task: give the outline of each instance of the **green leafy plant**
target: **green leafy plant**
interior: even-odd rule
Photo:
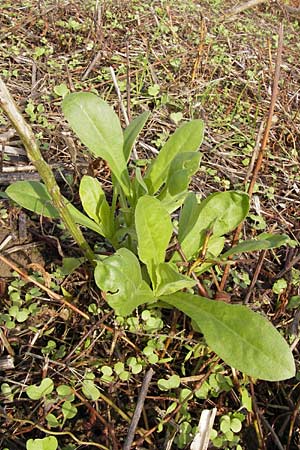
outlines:
[[[54,388],[54,384],[52,380],[49,378],[45,378],[41,381],[40,385],[31,385],[27,387],[26,392],[27,395],[30,399],[34,400],[38,400],[46,396],[47,395],[51,394]]]
[[[233,448],[237,450],[242,450],[242,448],[239,444],[240,439],[239,434],[242,428],[242,423],[245,419],[245,416],[241,413],[236,412],[223,415],[220,419],[220,428],[219,433],[216,429],[212,429],[211,436],[211,440],[215,448],[221,448],[225,450]]]
[[[9,284],[8,288],[9,300],[0,315],[0,325],[5,324],[5,327],[9,329],[15,328],[17,324],[25,322],[30,316],[34,316],[39,310],[38,301],[39,296],[41,296],[41,291],[36,287],[28,287],[25,281],[20,279],[19,275],[15,273],[15,279]],[[26,286],[26,293],[23,291]]]
[[[26,450],[56,450],[58,446],[58,442],[55,436],[48,436],[41,439],[31,439],[27,440],[26,445]]]
[[[191,178],[198,170],[201,156],[198,150],[203,138],[203,121],[193,120],[180,126],[176,131],[163,145],[158,155],[143,171],[136,161],[130,162],[131,151],[138,135],[145,124],[149,114],[145,112],[133,120],[123,132],[117,116],[108,104],[92,93],[74,93],[65,96],[62,104],[64,115],[77,135],[93,156],[105,159],[111,171],[113,186],[111,204],[107,199],[100,182],[89,176],[84,176],[80,182],[79,194],[85,214],[65,199],[61,199],[74,223],[90,229],[104,237],[115,250],[111,256],[98,254],[91,257],[91,253],[80,237],[78,243],[95,265],[95,281],[107,302],[115,311],[118,316],[129,316],[133,310],[141,305],[177,308],[191,318],[197,330],[202,332],[208,345],[228,364],[254,377],[269,380],[278,380],[292,377],[295,372],[293,356],[285,340],[264,317],[243,306],[214,301],[195,293],[196,276],[240,253],[278,247],[289,242],[288,236],[263,233],[253,240],[245,240],[222,254],[225,243],[225,235],[233,231],[247,216],[249,209],[249,198],[247,194],[235,191],[217,192],[200,201],[195,193],[188,191]],[[6,189],[7,195],[22,206],[36,213],[56,219],[63,215],[63,210],[52,206],[61,204],[41,182],[16,182]],[[85,390],[97,389],[91,380],[85,380]],[[65,223],[75,235],[69,216]],[[93,397],[98,395],[89,392],[88,396]],[[47,175],[44,180],[47,185]]]

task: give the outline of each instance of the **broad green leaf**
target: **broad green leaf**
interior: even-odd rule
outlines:
[[[237,245],[232,248],[222,255],[222,258],[227,258],[230,256],[242,253],[263,250],[275,248],[285,245],[289,243],[290,239],[288,235],[278,235],[274,234],[262,233],[254,240],[248,240],[241,242]]]
[[[201,209],[201,205],[198,201],[196,194],[190,191],[186,197],[184,202],[183,207],[180,213],[179,227],[180,237],[181,242],[183,242],[187,235],[190,233],[197,222]],[[198,249],[194,249],[195,253]]]
[[[41,439],[28,439],[26,443],[26,450],[56,450],[58,446],[58,442],[55,436],[48,436]]]
[[[229,365],[255,378],[271,381],[279,381],[293,377],[295,373],[295,365],[292,353],[286,341],[269,321],[259,314],[252,311],[245,306],[228,304],[220,301],[215,301],[187,293],[182,292],[167,296],[162,296],[161,300],[177,308],[193,319],[204,335],[207,343],[211,349]]]
[[[179,223],[178,239],[181,245],[183,252],[188,260],[193,256],[197,255],[204,242],[207,232],[211,232],[214,237],[220,237],[233,230],[242,222],[247,215],[249,208],[249,198],[248,194],[232,191],[211,194],[198,205],[194,194],[189,194],[184,204]]]
[[[173,229],[170,216],[159,200],[153,197],[147,195],[140,198],[137,203],[135,214],[135,221],[138,244],[138,253],[140,260],[146,264],[152,282],[155,287],[156,281],[155,271],[157,266],[165,260],[165,253],[171,237]]]
[[[137,202],[139,198],[147,194],[148,194],[148,188],[143,179],[141,171],[141,168],[137,166],[135,169],[135,175],[132,179],[131,181],[132,193],[132,204],[133,208],[135,207]]]
[[[45,186],[45,185],[37,181],[19,181],[10,185],[5,191],[10,198],[21,206],[37,214],[54,219],[58,219],[60,217],[58,212],[52,204],[52,199]],[[104,234],[102,227],[97,224],[82,213],[65,198],[66,206],[77,224],[84,226],[102,235]]]
[[[170,214],[181,206],[188,192],[188,188],[192,177],[195,174],[199,167],[199,163],[202,155],[200,153],[190,152],[177,154],[171,163],[165,185],[158,197],[162,202]]]
[[[90,217],[98,224],[102,227],[105,234],[105,237],[110,238],[114,233],[114,228],[113,221],[111,217],[111,211],[103,190],[100,183],[97,179],[86,175],[82,177],[80,184],[79,193],[83,208],[88,215]]]
[[[148,302],[152,302],[156,300],[148,284],[142,278],[141,270],[139,262],[137,258],[132,252],[125,248],[121,248],[113,255],[107,258],[102,261],[98,261],[94,273],[95,280],[98,287],[105,293],[105,297],[108,303],[115,311],[117,315],[124,316],[129,315],[134,309],[140,305]]]
[[[143,128],[150,114],[150,111],[145,111],[137,117],[131,121],[124,131],[124,143],[123,148],[125,160],[128,161],[130,157],[131,151],[135,142],[136,139]]]
[[[79,225],[83,226],[90,229],[103,236],[105,236],[105,231],[104,231],[102,226],[98,224],[89,218],[84,214],[77,209],[77,208],[65,199],[66,205],[75,222]]]
[[[91,151],[94,156],[103,158],[107,163],[126,194],[129,195],[129,177],[126,162],[123,151],[123,132],[118,118],[114,111],[108,104],[93,93],[83,92],[79,93],[73,93],[66,96],[62,103],[62,108],[64,115],[72,128],[85,146]]]
[[[49,378],[45,378],[41,381],[40,385],[31,385],[26,388],[26,393],[30,399],[34,400],[38,400],[45,396],[49,394],[53,391],[54,385],[53,381]]]
[[[170,263],[162,263],[157,266],[156,271],[157,285],[155,293],[158,296],[171,294],[185,288],[190,288],[194,286],[196,282],[190,278],[179,273],[176,267],[176,265],[169,262]]]
[[[21,206],[40,215],[41,215],[55,219],[59,218],[59,214],[52,204],[52,200],[50,195],[46,189],[45,185],[40,182],[36,181],[18,181],[8,186],[5,192],[11,199]]]
[[[155,160],[151,164],[144,178],[151,194],[156,193],[165,181],[166,181],[170,165],[173,159],[178,153],[189,152],[196,152],[203,140],[204,126],[203,121],[198,119],[189,122],[179,127],[163,146]]]
[[[138,199],[141,195],[139,195],[139,191],[140,192],[144,193],[142,195],[147,194],[148,194],[148,188],[144,181],[142,176],[140,167],[136,167],[135,170],[135,176],[134,180],[136,183],[136,187],[135,191],[138,193],[137,197]]]

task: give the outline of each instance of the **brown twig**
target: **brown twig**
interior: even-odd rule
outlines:
[[[232,16],[236,15],[244,11],[253,7],[255,7],[263,3],[265,3],[270,0],[248,0],[248,1],[233,8],[226,12],[225,13],[225,17]]]
[[[289,450],[290,447],[293,434],[293,431],[295,424],[296,419],[300,409],[300,396],[296,404],[293,412],[291,418],[289,431],[288,440],[286,447],[286,450]]]
[[[280,24],[278,35],[279,39],[278,44],[277,54],[275,67],[275,71],[272,89],[272,94],[268,114],[266,125],[261,144],[260,149],[254,169],[248,190],[249,197],[251,199],[253,192],[254,187],[260,170],[262,165],[264,155],[269,136],[270,131],[272,123],[272,118],[274,113],[275,105],[278,93],[278,86],[280,75],[281,62],[283,46],[283,26],[284,25]],[[229,273],[230,267],[229,265],[225,267],[222,279],[220,285],[220,289],[223,291],[225,287]],[[238,241],[240,233],[242,229],[243,223],[241,223],[236,230],[232,242],[232,247],[236,245]]]
[[[96,55],[95,55],[87,68],[81,78],[82,82],[83,81],[88,77],[90,73],[94,68],[100,59],[102,55],[102,52],[100,51],[98,51]]]
[[[272,426],[269,423],[262,414],[260,414],[260,418],[264,426],[267,428],[271,435],[274,442],[274,443],[279,450],[285,450],[280,441]],[[288,450],[287,446],[286,449],[287,450]]]
[[[275,277],[276,279],[280,278],[286,273],[292,269],[300,260],[300,254],[294,256],[285,266]]]
[[[130,450],[132,443],[134,439],[135,432],[140,418],[145,400],[147,393],[154,371],[151,367],[147,372],[143,381],[142,385],[137,402],[135,411],[131,421],[126,439],[122,450]]]
[[[255,414],[256,424],[257,437],[259,442],[259,449],[264,450],[266,450],[264,439],[263,432],[260,419],[259,409],[256,402],[256,398],[255,395],[253,382],[251,381],[250,383],[250,387],[252,402],[254,414]]]
[[[244,303],[246,304],[248,303],[253,290],[256,283],[264,261],[267,251],[268,250],[264,250],[260,253],[258,262],[248,290],[246,295],[244,299]]]

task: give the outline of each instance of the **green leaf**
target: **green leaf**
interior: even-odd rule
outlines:
[[[240,420],[236,418],[233,418],[231,421],[230,427],[231,429],[234,433],[238,433],[240,432],[242,428],[242,424]]]
[[[59,273],[60,273],[64,276],[70,275],[73,272],[79,267],[86,261],[86,258],[82,257],[77,257],[79,258],[73,257],[67,257],[63,258],[62,263],[63,263],[61,267],[59,267]]]
[[[247,411],[252,412],[252,398],[250,394],[248,392],[246,388],[247,387],[241,386],[240,390],[241,394],[241,405],[242,407],[247,409]]]
[[[58,420],[54,414],[50,413],[46,415],[46,417],[47,423],[49,427],[53,427],[54,428],[59,426],[60,425]]]
[[[143,128],[150,114],[150,111],[145,111],[137,117],[131,121],[124,131],[124,142],[123,149],[125,160],[128,161],[130,157],[131,151],[135,142],[136,139]]]
[[[226,415],[227,416],[223,416],[220,421],[220,430],[224,433],[226,433],[231,430],[230,429],[231,422],[230,421],[230,417]]]
[[[247,215],[249,208],[249,198],[248,194],[232,191],[214,193],[209,196],[198,205],[195,194],[189,194],[184,204],[180,218],[179,225],[178,239],[181,245],[183,252],[188,260],[193,256],[197,255],[205,239],[207,231],[210,231],[214,237],[220,237],[233,230],[242,222]]]
[[[190,152],[180,153],[176,155],[171,163],[168,174],[165,186],[158,197],[166,208],[170,214],[181,206],[188,192],[188,188],[192,177],[198,170],[200,161],[202,155],[200,153]]]
[[[11,184],[5,191],[10,198],[21,206],[37,214],[54,219],[58,219],[60,217],[58,212],[52,204],[52,199],[45,186],[45,185],[37,181],[21,181]],[[103,235],[103,231],[101,227],[82,213],[67,200],[64,198],[67,207],[73,218],[77,224],[84,226],[94,231],[99,234]]]
[[[25,308],[22,308],[22,309],[18,311],[15,317],[18,322],[21,323],[27,320],[27,319],[29,315],[29,310]]]
[[[111,170],[123,189],[126,195],[129,195],[129,177],[126,162],[123,151],[123,134],[118,117],[113,110],[108,104],[93,93],[82,92],[80,93],[73,93],[66,96],[62,103],[63,112],[70,125],[82,142],[91,152],[94,156],[103,158],[108,164]]]
[[[86,398],[90,399],[90,400],[94,401],[98,400],[100,396],[100,392],[96,385],[94,384],[93,380],[89,380],[87,379],[83,381],[82,387],[82,391]]]
[[[45,185],[37,181],[18,181],[8,186],[5,192],[10,198],[21,206],[29,210],[41,215],[55,219],[59,218],[59,214],[52,204],[52,200],[50,195],[46,189]]]
[[[273,234],[263,233],[259,235],[255,240],[246,240],[241,242],[237,245],[232,248],[222,255],[222,258],[227,258],[232,255],[249,252],[262,250],[276,248],[289,243],[290,239],[288,235],[279,235]]]
[[[193,319],[204,335],[207,343],[211,349],[229,365],[253,377],[270,381],[279,381],[293,377],[295,373],[295,365],[292,353],[286,341],[267,319],[244,306],[228,304],[211,300],[191,294],[182,292],[167,296],[162,296],[161,300],[177,308]]]
[[[81,212],[73,205],[65,199],[66,205],[75,222],[78,224],[90,229],[103,236],[105,236],[105,233],[102,226],[96,223]]]
[[[53,91],[54,89],[54,92],[57,96],[62,97],[64,98],[68,93],[69,95],[70,90],[69,89],[65,83],[61,83],[61,84],[54,86]]]
[[[53,391],[54,385],[53,381],[49,378],[45,378],[41,381],[40,385],[31,385],[26,388],[26,393],[29,398],[33,400],[38,400],[45,396],[49,394]]]
[[[72,401],[74,400],[75,396],[72,389],[69,385],[62,384],[57,387],[56,390],[60,398],[64,398],[65,400]]]
[[[159,94],[160,90],[160,86],[157,84],[153,84],[155,85],[149,86],[148,90],[148,94],[151,96],[155,97]]]
[[[41,439],[31,439],[27,440],[26,445],[26,450],[56,450],[58,446],[58,442],[56,438],[53,436],[48,436]]]
[[[127,316],[137,307],[142,304],[155,301],[155,298],[148,284],[142,278],[140,265],[138,260],[132,252],[125,248],[120,248],[114,255],[107,258],[102,262],[98,260],[94,275],[97,286],[106,293],[105,297],[108,303],[115,311],[118,316]]]
[[[298,308],[300,305],[300,295],[295,295],[297,296],[292,296],[288,302],[288,304],[286,308],[289,310],[296,308]]]
[[[62,405],[62,412],[65,419],[71,419],[76,416],[77,412],[77,408],[69,401],[65,401]]]
[[[157,266],[156,271],[157,285],[155,293],[158,296],[171,294],[185,288],[189,288],[193,287],[196,283],[196,281],[190,278],[179,273],[177,269],[176,265],[169,262],[170,263],[162,263]]]
[[[151,164],[145,176],[145,181],[151,194],[155,194],[166,180],[169,168],[172,161],[177,154],[185,152],[196,152],[203,141],[204,125],[202,120],[193,120],[179,127],[163,146],[155,160]]]
[[[280,295],[287,287],[287,281],[285,279],[281,278],[280,277],[273,285],[272,290],[275,294]]]
[[[165,260],[165,253],[171,237],[173,229],[170,216],[159,200],[153,197],[147,195],[140,198],[137,203],[135,214],[135,222],[138,241],[138,252],[140,260],[146,264],[149,274],[153,284],[156,285],[156,278],[155,271],[157,266]]]
[[[180,377],[177,375],[172,375],[170,378],[166,379],[159,379],[158,382],[158,386],[160,390],[167,391],[170,389],[174,388],[178,388],[180,385]]]
[[[106,237],[108,238],[114,234],[114,229],[113,220],[111,220],[111,211],[103,190],[99,181],[92,177],[86,175],[82,177],[80,184],[79,193],[82,205],[86,213],[98,224],[102,226],[104,232]]]
[[[118,362],[114,364],[114,370],[117,375],[118,375],[124,371],[125,367],[123,362],[119,361]]]
[[[143,179],[140,167],[137,166],[135,169],[135,176],[132,183],[136,198],[138,198],[143,195],[146,194],[148,194],[148,188]]]
[[[170,119],[174,121],[177,126],[178,124],[183,118],[183,113],[180,111],[176,112],[174,112],[170,114]]]

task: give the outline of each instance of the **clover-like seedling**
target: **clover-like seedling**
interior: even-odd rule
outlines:
[[[56,450],[58,446],[58,442],[55,436],[48,436],[41,439],[31,439],[27,440],[26,445],[26,450]]]
[[[136,357],[129,357],[127,360],[127,364],[130,368],[132,373],[135,374],[137,374],[141,372],[143,368],[143,364],[142,366],[140,359],[139,361]]]
[[[93,373],[89,372],[85,374],[85,376],[84,380],[82,384],[82,391],[85,396],[89,399],[94,401],[98,400],[100,396],[100,392],[94,382],[95,375]]]
[[[48,395],[52,392],[54,388],[54,384],[52,380],[49,378],[45,378],[41,381],[40,385],[31,385],[26,388],[26,393],[29,398],[33,400],[39,400],[44,397]]]
[[[127,381],[129,380],[131,375],[129,371],[127,370],[125,370],[125,366],[123,362],[118,362],[114,364],[114,370],[116,374],[117,374],[121,381]]]
[[[166,379],[159,379],[157,384],[158,384],[159,389],[163,391],[167,391],[171,389],[178,388],[180,384],[180,377],[177,375],[172,375],[170,378]]]

